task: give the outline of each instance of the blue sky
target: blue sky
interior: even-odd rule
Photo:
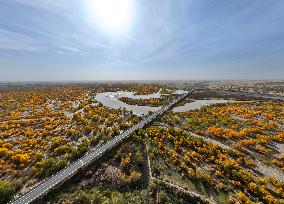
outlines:
[[[133,0],[131,9],[130,22],[122,31],[106,31],[102,22],[98,22],[94,18],[94,10],[90,9],[89,0],[0,0],[0,81],[47,81],[70,80],[95,80],[180,79],[284,79],[284,0],[184,0],[178,1],[168,0]]]

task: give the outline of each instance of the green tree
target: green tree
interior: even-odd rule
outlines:
[[[0,181],[0,203],[7,203],[16,192],[17,190],[17,185],[14,183],[8,181],[2,180],[4,181]]]

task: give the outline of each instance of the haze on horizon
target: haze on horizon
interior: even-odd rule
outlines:
[[[182,1],[162,0],[151,1],[125,0],[93,0],[39,0],[35,1],[25,0],[0,0],[0,81],[34,81],[93,80],[143,80],[208,79],[284,79],[284,1],[278,0],[238,0],[234,1],[220,0],[186,0]]]

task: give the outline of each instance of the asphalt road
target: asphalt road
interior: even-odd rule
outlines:
[[[170,104],[161,108],[161,109],[155,112],[151,115],[114,138],[93,151],[90,151],[79,159],[69,165],[52,176],[44,180],[39,184],[29,191],[21,196],[10,202],[12,204],[23,204],[30,203],[41,197],[49,192],[53,188],[61,184],[77,173],[81,169],[86,167],[100,157],[106,152],[121,143],[125,138],[129,137],[132,133],[138,129],[142,128],[146,125],[150,123],[154,120],[160,115],[172,107],[181,100],[188,96],[188,95],[194,91],[191,91],[179,97]]]

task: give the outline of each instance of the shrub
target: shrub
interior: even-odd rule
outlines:
[[[17,188],[17,184],[9,182],[10,181],[0,181],[0,203],[7,203],[16,192]]]

